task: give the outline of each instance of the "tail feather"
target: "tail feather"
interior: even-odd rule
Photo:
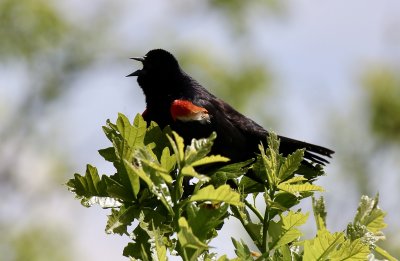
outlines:
[[[334,151],[324,147],[304,142],[289,138],[281,136],[279,136],[281,143],[280,147],[283,154],[289,154],[294,152],[295,150],[304,148],[306,150],[304,154],[304,158],[311,161],[311,162],[323,165],[328,164],[329,162],[325,157],[331,158],[332,154],[334,154]]]
[[[306,150],[304,154],[304,158],[305,158],[312,161],[312,162],[317,163],[323,165],[327,164],[330,162],[324,158],[321,157],[310,152]]]

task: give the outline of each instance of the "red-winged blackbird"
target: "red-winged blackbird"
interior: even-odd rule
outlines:
[[[130,59],[142,62],[143,68],[132,73],[127,76],[138,76],[137,80],[144,93],[147,107],[142,116],[147,122],[154,121],[162,128],[168,125],[184,138],[185,142],[190,142],[192,138],[202,138],[207,137],[214,131],[218,134],[212,149],[212,154],[219,154],[230,158],[232,163],[242,161],[255,157],[255,153],[259,153],[258,145],[266,140],[268,131],[250,119],[240,113],[227,103],[213,95],[195,80],[183,71],[175,57],[167,51],[160,49],[150,50],[144,57]],[[304,156],[309,161],[323,165],[328,162],[324,157],[330,157],[334,152],[330,149],[285,137],[280,136],[280,151],[284,156],[298,149],[306,149]]]

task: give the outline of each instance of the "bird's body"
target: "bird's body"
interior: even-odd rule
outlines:
[[[258,145],[266,140],[268,131],[254,121],[240,113],[227,103],[212,94],[182,70],[174,56],[168,52],[160,49],[149,51],[144,58],[132,58],[143,63],[143,68],[127,76],[138,76],[138,82],[145,95],[146,101],[146,109],[142,116],[147,122],[154,121],[162,127],[169,126],[183,137],[186,142],[190,142],[194,138],[202,138],[207,137],[214,131],[218,134],[212,150],[212,154],[219,154],[230,158],[232,162],[244,161],[255,156],[259,152]],[[305,158],[314,163],[324,164],[329,162],[323,157],[330,157],[334,152],[326,148],[280,136],[280,152],[285,155],[292,153],[296,150],[305,148]]]

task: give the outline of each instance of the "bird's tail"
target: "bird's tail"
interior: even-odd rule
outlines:
[[[281,136],[278,136],[280,140],[280,151],[285,155],[292,153],[298,149],[305,149],[304,158],[311,161],[311,162],[324,165],[330,162],[325,158],[331,158],[332,154],[334,154],[334,151],[324,147],[312,144]]]

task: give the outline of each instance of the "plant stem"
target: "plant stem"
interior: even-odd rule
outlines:
[[[268,206],[267,206],[265,210],[264,218],[263,223],[263,231],[262,236],[263,234],[262,245],[262,253],[266,253],[268,249],[267,250],[268,246],[267,242],[268,240],[268,231],[270,220],[269,214],[270,210]]]
[[[253,211],[253,212],[257,217],[260,221],[262,224],[264,221],[264,219],[260,212],[255,208],[255,206],[250,203],[246,200],[244,200],[245,205],[251,210]]]
[[[266,207],[264,215],[263,226],[263,230],[262,249],[263,253],[267,253],[268,251],[268,233],[269,225],[271,220],[269,219],[271,218],[270,215],[271,208],[269,206],[267,202],[266,203]],[[272,199],[274,199],[275,190],[272,187],[271,190],[269,194],[269,198]],[[267,193],[267,191],[264,192]]]

